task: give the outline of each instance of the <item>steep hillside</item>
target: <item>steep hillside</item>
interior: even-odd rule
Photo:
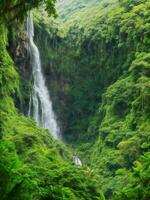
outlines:
[[[150,195],[149,186],[149,170],[150,116],[149,104],[150,100],[149,96],[150,90],[150,33],[150,1],[146,0],[140,1],[130,1],[104,0],[98,4],[94,5],[76,13],[68,20],[65,23],[53,22],[54,28],[50,31],[51,35],[46,31],[44,37],[46,40],[41,50],[45,56],[43,60],[50,60],[50,65],[45,65],[45,72],[49,83],[49,87],[54,89],[54,95],[56,98],[56,107],[63,129],[64,136],[69,143],[80,153],[83,161],[99,172],[101,177],[100,186],[103,190],[107,199],[149,199]],[[38,25],[41,24],[37,30],[37,39],[39,47],[43,41],[43,35],[38,30],[43,27],[43,22],[39,20]],[[51,73],[55,74],[53,81],[50,76]],[[44,49],[49,52],[47,56]]]
[[[1,200],[27,200],[66,199],[70,200],[71,199],[75,200],[80,199],[104,199],[99,189],[98,182],[98,176],[94,174],[90,174],[90,169],[85,166],[82,168],[74,164],[72,152],[61,142],[55,141],[51,135],[47,130],[37,126],[34,120],[26,117],[18,111],[15,105],[14,100],[23,98],[23,91],[20,87],[22,84],[20,77],[14,66],[14,63],[9,54],[7,49],[8,45],[8,38],[7,38],[10,27],[3,18],[0,18],[0,98],[0,173],[0,195]],[[18,1],[11,1],[7,2],[0,3],[0,8],[8,10],[10,5],[11,9],[14,5]],[[16,40],[14,36],[9,44],[9,50],[12,43],[13,45],[13,39]],[[10,24],[15,27],[16,23],[16,19]],[[12,18],[13,12],[12,15],[5,15]],[[9,32],[9,37],[12,36]]]
[[[44,22],[44,18],[41,18],[36,26],[38,28],[36,36],[38,45],[41,47],[41,53],[46,75],[47,75],[47,81],[54,80],[53,84],[55,85],[56,98],[61,98],[58,102],[66,105],[60,107],[63,109],[63,122],[70,127],[65,127],[65,134],[73,135],[77,137],[86,131],[91,118],[96,111],[101,101],[102,94],[110,84],[114,82],[129,69],[130,65],[135,58],[136,52],[145,52],[149,51],[148,28],[148,6],[140,4],[139,6],[135,6],[133,10],[126,11],[126,7],[114,0],[110,2],[105,0],[97,6],[94,6],[75,16],[63,24],[49,21]],[[52,27],[52,23],[54,28],[48,29],[44,28],[45,32],[41,32],[43,27],[47,27],[46,22]],[[136,14],[138,12],[144,13],[145,17]],[[56,86],[61,83],[63,92],[61,94],[61,88]],[[51,77],[51,72],[55,75]]]
[[[75,0],[77,1],[69,0],[58,0],[56,4],[56,8],[58,15],[58,16],[61,20],[65,21],[71,17],[73,15],[78,14],[76,13],[85,9],[83,8],[85,8],[89,7],[98,2],[100,1],[98,0]]]
[[[28,38],[24,30],[26,11],[41,5],[42,1],[37,0],[33,2],[26,0],[26,4],[20,4],[20,0],[0,2],[1,14],[0,25],[0,106],[0,195],[2,200],[44,200],[48,199],[69,200],[97,200],[150,200],[150,194],[150,74],[150,0],[104,0],[98,1],[94,0],[60,1],[56,5],[59,15],[57,19],[49,18],[43,9],[43,3],[39,10],[34,10],[35,40],[40,52],[44,76],[53,101],[53,106],[58,118],[63,138],[67,146],[61,142],[55,141],[48,131],[38,126],[34,120],[24,116],[22,112],[27,116],[30,95],[33,83],[30,66],[30,57],[28,51]],[[83,167],[76,166],[72,160],[75,153],[82,159]],[[46,0],[46,10],[54,13],[54,0]],[[74,154],[69,148],[73,149]]]

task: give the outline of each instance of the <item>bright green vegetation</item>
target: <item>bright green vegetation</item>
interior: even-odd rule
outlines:
[[[0,3],[0,11],[1,9],[0,16],[0,21],[6,22],[8,26],[16,20],[20,20],[23,21],[24,17],[24,15],[26,15],[28,10],[41,6],[44,4],[45,5],[45,9],[49,15],[54,15],[55,17],[55,10],[54,6],[56,1],[54,0],[33,0],[35,1],[28,0],[24,0],[23,2],[20,0],[1,0]]]
[[[77,9],[76,5],[69,5],[77,11],[69,17],[64,23],[53,21],[53,28],[50,33],[46,30],[44,34],[45,41],[41,51],[47,77],[49,79],[51,70],[55,74],[55,78],[49,81],[49,87],[53,88],[56,102],[56,110],[58,109],[59,118],[63,122],[64,132],[64,136],[68,142],[72,144],[79,153],[84,163],[87,163],[90,167],[98,172],[100,176],[100,186],[105,195],[106,199],[125,200],[146,200],[150,198],[150,179],[149,175],[150,169],[150,156],[149,152],[150,148],[150,76],[150,1],[146,0],[141,0],[137,1],[131,0],[103,0],[98,4],[82,9]],[[40,47],[43,42],[43,38],[39,30],[42,30],[43,24],[42,20],[37,23],[37,42]],[[47,64],[50,59],[51,65]],[[58,86],[62,84],[62,89]],[[59,94],[63,94],[63,97]]]
[[[93,128],[95,129],[94,133],[99,135],[97,140],[90,150],[89,154],[90,156],[90,165],[97,168],[102,177],[103,190],[109,198],[114,190],[121,190],[116,199],[120,198],[118,196],[123,197],[121,199],[139,199],[145,199],[149,198],[150,193],[149,188],[149,169],[150,156],[149,152],[150,144],[150,112],[149,108],[150,96],[149,97],[150,89],[150,81],[149,77],[150,69],[150,53],[139,53],[129,69],[129,72],[108,88],[106,92],[103,94],[102,103],[99,109],[96,119],[93,120],[89,128],[88,133],[92,132]],[[138,177],[134,179],[131,169],[133,165],[137,165],[137,169],[134,169],[134,175]],[[142,159],[141,155],[145,156],[146,165],[145,169],[142,165]],[[127,183],[130,184],[122,190]],[[98,124],[93,127],[94,122]],[[143,180],[138,182],[138,178]],[[145,177],[141,177],[145,175]]]
[[[90,199],[127,200],[150,200],[150,194],[150,0],[111,0],[94,1],[83,0],[73,1],[65,0],[63,5],[58,2],[57,7],[60,17],[56,20],[48,18],[41,7],[41,12],[35,11],[35,37],[41,53],[42,63],[48,86],[51,92],[55,110],[62,126],[63,136],[68,143],[77,151],[84,165],[82,168],[75,166],[72,160],[72,152],[60,142],[54,140],[47,131],[36,126],[34,121],[23,116],[15,107],[13,99],[23,101],[25,97],[24,86],[28,90],[28,82],[23,83],[14,68],[14,64],[6,49],[7,37],[7,29],[4,25],[0,25],[0,93],[1,97],[0,104],[0,175],[0,195],[2,200],[12,199],[25,200],[31,199],[40,200],[52,199],[69,200],[81,199],[86,200]],[[34,6],[30,1],[31,8],[39,5],[38,0]]]
[[[63,21],[67,20],[68,19],[74,15],[80,10],[82,11],[85,8],[89,7],[98,2],[100,1],[98,0],[75,0],[77,1],[71,0],[58,0],[56,5],[57,13],[58,13],[58,17]]]
[[[90,169],[86,167],[82,168],[75,165],[72,159],[72,152],[62,143],[54,140],[49,132],[37,126],[33,120],[27,118],[16,109],[14,103],[14,98],[21,98],[22,92],[20,89],[20,78],[14,67],[14,64],[6,49],[7,45],[7,28],[1,19],[0,32],[0,106],[0,200],[44,200],[48,199],[55,200],[71,200],[86,199],[91,200],[95,199],[96,200],[104,199],[100,191],[98,184],[98,177],[94,173],[90,173]]]

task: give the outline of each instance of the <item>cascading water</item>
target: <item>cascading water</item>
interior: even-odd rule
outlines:
[[[34,36],[34,28],[33,24],[32,13],[30,12],[27,19],[27,32],[29,40],[29,48],[31,60],[32,72],[33,83],[32,94],[30,98],[29,108],[28,115],[29,117],[33,117],[39,125],[47,129],[51,132],[55,139],[61,139],[59,127],[58,127],[55,114],[53,111],[52,107],[52,103],[47,87],[46,88],[44,77],[42,73],[40,58],[39,51],[33,40]],[[77,165],[82,166],[82,163],[80,159],[76,154],[73,158],[74,163]]]
[[[79,166],[82,166],[82,163],[80,159],[76,154],[73,158],[74,163]]]
[[[54,112],[53,111],[52,107],[52,103],[47,87],[46,88],[44,77],[42,73],[40,58],[39,51],[33,40],[34,36],[34,28],[33,24],[32,13],[30,12],[27,19],[27,32],[29,40],[29,48],[31,60],[32,71],[33,85],[32,94],[30,99],[30,103],[29,107],[28,116],[33,117],[39,125],[47,129],[51,132],[55,139],[59,139],[60,135],[60,131],[56,121],[56,117]]]

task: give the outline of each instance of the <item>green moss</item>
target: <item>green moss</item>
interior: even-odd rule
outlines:
[[[6,38],[7,32],[7,30],[4,25],[1,25],[0,28],[0,33],[1,31],[0,38],[0,66],[1,64],[0,73],[0,95],[9,95],[15,93],[15,92],[18,88],[18,82],[19,78],[18,75],[15,70],[13,66],[13,62],[10,57],[6,49],[7,41],[7,36]]]

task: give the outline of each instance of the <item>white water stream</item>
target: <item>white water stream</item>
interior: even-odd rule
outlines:
[[[29,117],[33,117],[38,124],[43,127],[49,130],[52,134],[55,139],[61,139],[60,134],[60,130],[57,124],[56,117],[52,107],[52,102],[47,88],[45,82],[41,67],[41,64],[39,51],[37,47],[34,42],[34,28],[33,24],[32,13],[30,12],[27,19],[27,32],[29,40],[29,50],[31,59],[32,73],[33,83],[32,94],[30,98],[29,108],[28,115]],[[74,163],[77,165],[82,166],[82,163],[78,156],[75,155],[73,158]]]
[[[47,88],[45,82],[41,67],[41,64],[39,51],[37,47],[34,42],[34,28],[33,24],[32,13],[30,12],[27,19],[27,32],[29,40],[29,50],[31,59],[32,73],[33,84],[32,93],[30,100],[29,110],[28,112],[28,116],[33,117],[38,124],[43,127],[49,130],[52,134],[55,139],[59,139],[60,133],[59,127],[58,127],[55,114],[52,107],[52,102]]]

